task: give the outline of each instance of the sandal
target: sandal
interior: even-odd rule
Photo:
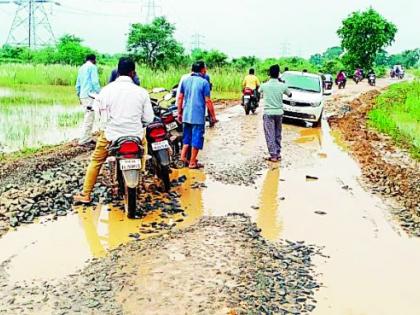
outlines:
[[[204,165],[198,162],[197,162],[193,165],[190,164],[189,167],[189,169],[199,169],[204,168]]]
[[[91,203],[92,202],[92,198],[89,196],[85,196],[85,195],[81,193],[82,194],[78,194],[74,196],[73,195],[73,200],[75,205],[80,204],[87,205]]]
[[[275,163],[279,161],[279,159],[278,158],[268,157],[266,158],[265,159],[265,160],[271,162]]]

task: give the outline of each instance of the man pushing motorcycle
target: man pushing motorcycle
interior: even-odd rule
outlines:
[[[133,79],[135,75],[135,64],[133,60],[124,57],[119,59],[118,68],[119,77],[113,82],[104,87],[96,98],[98,102],[100,114],[106,117],[104,127],[98,139],[87,170],[82,193],[74,196],[74,202],[79,203],[87,204],[92,201],[91,194],[101,168],[108,156],[107,146],[114,141],[122,137],[131,136],[143,139],[144,134],[143,123],[151,123],[154,119],[154,115],[148,92],[144,89],[134,84]]]

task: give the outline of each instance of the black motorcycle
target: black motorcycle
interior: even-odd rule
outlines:
[[[376,84],[376,75],[374,74],[369,74],[368,77],[368,82],[370,86],[375,86]]]

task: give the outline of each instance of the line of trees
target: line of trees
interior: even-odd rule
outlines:
[[[335,73],[342,69],[352,70],[358,67],[367,69],[373,67],[386,67],[396,64],[401,64],[407,68],[419,66],[420,54],[420,49],[408,50],[396,55],[389,55],[384,49],[394,41],[397,30],[396,26],[382,17],[378,12],[371,8],[363,12],[355,12],[345,19],[337,32],[341,40],[341,46],[328,48],[325,52],[312,55],[309,60],[297,57],[275,59],[271,58],[262,60],[254,56],[247,56],[231,59],[224,53],[218,50],[194,50],[188,54],[182,44],[174,38],[175,26],[164,17],[157,18],[149,24],[136,23],[131,25],[128,33],[127,52],[139,63],[154,69],[166,69],[170,67],[188,67],[193,60],[204,60],[210,68],[219,67],[232,67],[239,70],[254,67],[261,71],[265,71],[271,63],[280,62],[281,66],[297,70],[307,69],[309,71],[328,73]],[[87,53],[96,53],[90,48],[83,45],[83,40],[73,35],[63,35],[55,47],[48,47],[38,50],[29,50],[28,48],[4,46],[0,51],[0,61],[50,64],[59,63],[74,65],[81,65]],[[100,63],[115,64],[120,55],[98,54]]]

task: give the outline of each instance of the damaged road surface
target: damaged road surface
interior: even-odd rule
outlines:
[[[278,165],[264,161],[266,149],[262,126],[261,108],[256,115],[245,116],[240,106],[232,106],[219,113],[220,122],[214,129],[208,130],[204,154],[199,157],[206,167],[203,171],[183,169],[174,171],[172,175],[174,186],[172,195],[150,192],[142,196],[141,205],[148,213],[141,220],[128,220],[121,210],[121,202],[111,202],[106,187],[99,183],[95,189],[95,204],[90,207],[70,207],[71,195],[79,188],[88,157],[85,153],[48,163],[28,172],[22,186],[2,176],[0,208],[0,220],[4,235],[0,239],[0,314],[308,314],[333,315],[365,314],[376,315],[416,314],[420,308],[420,274],[416,271],[420,261],[420,240],[406,233],[392,214],[398,205],[375,194],[361,183],[362,173],[358,164],[350,155],[341,138],[323,121],[322,128],[309,128],[300,123],[286,120],[283,133],[283,161]],[[328,101],[327,110],[333,114],[348,111],[347,103],[370,88],[365,81],[335,93]],[[387,86],[388,80],[378,80],[378,86]]]

